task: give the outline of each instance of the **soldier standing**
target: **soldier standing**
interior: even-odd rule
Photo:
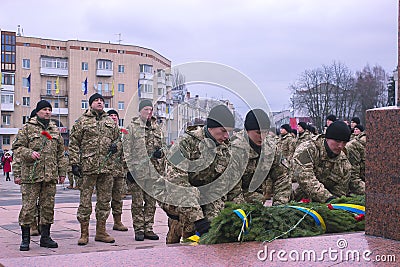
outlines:
[[[119,129],[115,123],[104,110],[104,99],[102,95],[95,93],[89,99],[89,104],[90,108],[76,121],[71,130],[69,150],[69,161],[72,168],[72,173],[79,178],[80,202],[77,213],[77,218],[80,223],[81,229],[81,236],[78,241],[78,245],[85,245],[88,243],[89,231],[89,222],[92,211],[92,202],[91,200],[94,188],[96,187],[97,200],[95,209],[96,215],[96,230],[95,241],[110,243],[116,242],[106,231],[106,221],[110,213],[110,204],[112,193],[113,178],[112,175],[113,170],[112,155],[118,151]]]
[[[123,158],[123,153],[121,148],[118,153],[114,154],[111,164],[114,164],[114,170],[113,174],[114,178],[112,190],[112,195],[111,208],[113,216],[114,221],[113,230],[122,231],[128,231],[128,228],[122,223],[121,219],[123,203],[123,196],[122,196],[125,191],[125,186],[126,182],[125,178],[126,172],[124,169]],[[113,120],[118,127],[119,121],[119,115],[117,111],[113,109],[106,112]],[[120,136],[118,142],[121,143],[122,141],[122,137],[123,133],[120,128]]]
[[[19,216],[19,222],[22,232],[22,241],[20,247],[20,251],[28,251],[30,242],[30,226],[36,223],[35,215],[37,199],[39,199],[41,237],[40,240],[40,247],[57,248],[58,244],[50,237],[50,227],[54,222],[54,211],[56,188],[56,182],[63,183],[66,175],[67,163],[64,156],[64,141],[55,123],[50,120],[52,111],[52,106],[47,100],[42,100],[37,103],[36,110],[36,117],[31,118],[18,133],[12,147],[15,155],[17,164],[14,169],[14,182],[21,185],[22,201],[22,207]]]
[[[158,240],[159,236],[153,232],[154,217],[156,208],[156,200],[151,196],[147,190],[152,187],[152,180],[165,173],[165,156],[162,149],[163,145],[163,137],[161,128],[157,123],[157,119],[152,115],[153,109],[153,105],[150,100],[144,99],[139,104],[139,116],[133,118],[127,129],[128,133],[124,141],[124,152],[127,164],[129,168],[128,177],[128,188],[132,196],[131,211],[134,231],[135,231],[135,241],[142,241],[146,238],[152,240]]]
[[[245,129],[235,135],[232,139],[232,146],[236,146],[248,151],[248,157],[240,159],[247,164],[246,169],[241,179],[241,185],[245,201],[251,203],[260,203],[264,204],[265,200],[269,198],[273,193],[273,205],[285,204],[289,202],[292,189],[288,173],[288,167],[284,165],[288,163],[282,156],[282,154],[272,138],[268,136],[270,125],[270,121],[267,114],[261,109],[255,109],[248,112],[245,119]],[[253,192],[249,192],[249,188],[252,178],[260,177],[261,186]],[[246,155],[246,153],[241,153],[241,155]]]
[[[237,153],[231,153],[230,132],[234,129],[235,122],[232,112],[224,105],[218,105],[210,110],[207,120],[206,125],[191,126],[186,129],[185,133],[177,144],[179,150],[174,153],[167,164],[167,173],[166,178],[169,184],[175,185],[166,192],[162,207],[169,217],[169,231],[167,237],[167,243],[178,243],[181,236],[186,239],[197,233],[201,235],[209,231],[211,221],[224,207],[224,200],[227,194],[235,197],[238,203],[244,200],[241,191],[240,177],[245,169],[237,158]],[[219,179],[222,175],[226,179]],[[189,193],[184,195],[182,191]],[[204,190],[201,188],[209,188]]]
[[[295,149],[295,140],[293,136],[291,134],[292,130],[290,125],[288,124],[283,124],[280,129],[280,138],[277,143],[279,149],[287,161],[290,161]]]
[[[347,124],[342,121],[335,121],[328,126],[325,136],[319,135],[308,141],[300,145],[295,151],[292,162],[293,172],[294,177],[300,185],[295,191],[295,199],[299,200],[303,198],[308,198],[321,203],[327,202],[336,197],[345,196],[349,192],[350,180],[350,175],[351,165],[343,151],[346,144],[350,139],[351,132]]]
[[[365,153],[366,139],[366,135],[364,130],[357,135],[348,143],[346,145],[346,154],[352,166],[351,170],[351,174],[350,193],[360,194],[365,194]],[[358,128],[363,127],[360,125],[356,125],[353,130],[356,132]]]

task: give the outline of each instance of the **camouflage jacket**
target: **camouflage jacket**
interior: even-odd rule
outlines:
[[[242,195],[240,179],[246,166],[240,162],[238,157],[239,153],[236,147],[236,153],[231,151],[232,148],[229,139],[224,143],[218,145],[210,138],[206,138],[206,130],[205,126],[189,126],[180,140],[171,149],[171,154],[168,158],[166,178],[169,184],[173,185],[167,197],[174,198],[174,201],[166,201],[176,206],[187,207],[193,207],[190,211],[195,214],[185,214],[186,217],[199,219],[203,216],[201,205],[217,202],[225,199],[229,193],[236,202],[245,202]]]
[[[352,140],[346,144],[346,153],[352,167],[351,171],[350,192],[357,194],[365,194],[365,155],[366,135],[365,133],[361,133]]]
[[[350,173],[351,165],[343,151],[336,158],[329,158],[324,143],[325,140],[324,135],[317,135],[311,140],[301,144],[295,151],[292,162],[293,174],[299,185],[298,190],[302,190],[306,195],[306,197],[318,202],[325,202],[329,197],[334,196],[338,197],[346,195],[349,191]]]
[[[240,153],[240,161],[247,162],[247,165],[244,173],[241,179],[241,186],[247,201],[251,200],[251,196],[248,196],[250,183],[255,178],[261,182],[259,187],[255,192],[260,191],[264,196],[273,194],[273,205],[285,204],[285,203],[289,202],[292,188],[290,179],[289,179],[287,166],[283,165],[282,162],[285,162],[275,142],[272,137],[267,136],[262,146],[260,155],[250,146],[247,133],[243,130],[237,134],[232,139],[232,146],[236,146],[248,152]],[[244,157],[248,155],[247,159]],[[274,192],[267,192],[272,190]]]
[[[127,133],[127,130],[123,128],[119,128],[119,137],[117,141],[118,150],[117,153],[116,153],[111,156],[111,160],[110,164],[114,165],[113,166],[112,168],[113,170],[112,175],[114,178],[117,177],[125,177],[127,172],[127,169],[124,156],[122,142],[124,137]]]
[[[285,135],[280,137],[279,141],[277,142],[278,148],[281,152],[282,155],[289,161],[290,161],[293,155],[295,148],[295,140],[291,134],[289,133]]]
[[[306,130],[302,133],[304,134],[299,134],[295,141],[295,145],[294,145],[296,149],[300,144],[301,144],[307,141],[312,139],[313,136],[312,135],[308,130]]]
[[[15,164],[13,165],[14,177],[21,177],[23,183],[32,183],[46,181],[56,180],[61,176],[66,176],[67,168],[67,162],[64,156],[64,141],[55,123],[51,120],[47,128],[34,117],[28,121],[18,133],[16,138],[13,143],[12,148],[14,155]],[[39,152],[41,156],[39,160],[34,160],[31,156],[34,151]]]
[[[95,174],[111,174],[113,171],[113,156],[109,154],[109,148],[112,143],[116,143],[118,146],[120,136],[118,127],[105,111],[99,115],[89,109],[84,112],[84,113],[73,125],[70,136],[69,153],[69,162],[71,166],[76,164],[81,166],[83,173],[88,175]],[[120,150],[121,146],[117,149]]]

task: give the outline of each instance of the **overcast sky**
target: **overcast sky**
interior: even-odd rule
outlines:
[[[79,40],[117,43],[120,32],[123,44],[138,45],[153,49],[172,61],[173,65],[196,61],[209,61],[227,65],[241,72],[255,82],[265,95],[273,111],[289,108],[289,85],[295,82],[304,71],[330,64],[334,61],[341,62],[354,72],[360,70],[366,65],[380,65],[388,72],[392,72],[397,65],[398,0],[259,0],[255,1],[215,0],[182,1],[178,0],[159,1],[151,0],[90,0],[46,1],[17,0],[9,1],[1,0],[0,28],[4,30],[17,31],[17,25],[21,25],[25,36],[64,40]]]

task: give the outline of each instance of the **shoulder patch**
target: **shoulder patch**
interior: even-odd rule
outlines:
[[[296,158],[298,159],[300,163],[305,164],[313,162],[313,161],[309,152],[307,149],[303,149],[297,156]]]

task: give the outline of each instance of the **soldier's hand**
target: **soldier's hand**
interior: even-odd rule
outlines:
[[[79,165],[74,164],[73,166],[72,164],[72,173],[76,176],[80,178],[81,178],[81,169]]]
[[[114,143],[112,143],[109,148],[109,153],[114,154],[117,152],[117,145]]]
[[[162,158],[164,154],[162,148],[158,147],[156,147],[155,151],[154,151],[152,156],[154,157],[152,158],[160,159]]]

